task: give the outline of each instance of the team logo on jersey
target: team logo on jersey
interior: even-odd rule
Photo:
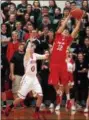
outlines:
[[[32,66],[31,69],[32,72],[36,71],[35,70],[35,66]]]

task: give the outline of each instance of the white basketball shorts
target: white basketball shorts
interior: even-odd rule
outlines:
[[[42,89],[38,80],[36,76],[29,76],[25,75],[25,77],[24,75],[21,81],[20,87],[18,91],[18,95],[21,99],[25,99],[27,95],[30,91],[34,91],[35,92],[41,96],[43,96],[42,91]]]

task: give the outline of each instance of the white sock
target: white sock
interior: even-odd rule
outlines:
[[[70,93],[66,94],[67,100],[70,100],[70,94],[68,94]]]

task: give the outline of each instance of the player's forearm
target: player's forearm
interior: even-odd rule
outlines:
[[[64,29],[70,17],[70,14],[64,21],[61,26],[60,25],[57,31],[58,32],[60,32],[61,33]]]
[[[14,73],[14,64],[12,63],[10,63],[10,74],[13,75]]]

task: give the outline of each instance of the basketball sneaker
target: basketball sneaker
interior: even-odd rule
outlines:
[[[88,112],[88,108],[85,108],[84,111],[84,113],[87,113]]]
[[[49,109],[54,109],[54,104],[52,102],[49,107]]]
[[[61,110],[60,109],[60,104],[58,104],[55,109],[55,111]]]
[[[69,109],[71,109],[71,101],[69,100],[67,100],[66,104],[66,108]]]
[[[8,116],[9,116],[9,114],[11,110],[10,106],[7,106],[5,110],[5,115]]]

